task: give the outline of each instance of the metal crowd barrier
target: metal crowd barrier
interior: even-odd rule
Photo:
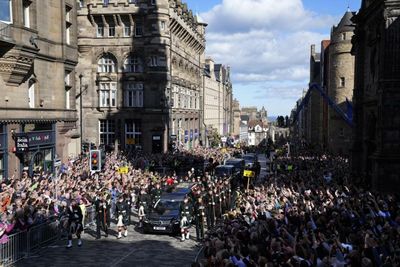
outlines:
[[[18,261],[27,258],[36,253],[41,249],[54,243],[60,239],[63,226],[61,225],[59,220],[55,220],[34,226],[33,226],[26,231],[23,231],[9,235],[7,239],[4,239],[4,243],[0,243],[0,267],[4,267],[13,265]],[[84,225],[87,227],[93,226],[95,222],[95,206],[90,206],[86,208],[84,219]]]
[[[58,221],[51,221],[53,222],[48,222],[35,226],[31,227],[28,231],[24,231],[13,234],[9,236],[5,243],[0,244],[0,266],[9,266],[22,259],[28,257],[32,254],[36,252],[40,249],[54,242],[58,239],[59,234],[58,227]]]

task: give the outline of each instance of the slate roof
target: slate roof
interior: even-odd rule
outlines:
[[[267,128],[268,126],[268,124],[265,124],[263,121],[259,120],[253,120],[249,121],[248,125],[251,129],[252,128],[258,125],[259,125],[264,128]]]
[[[339,23],[335,28],[334,26],[334,31],[343,32],[349,32],[354,30],[355,26],[351,19],[352,19],[355,14],[356,14],[355,12],[347,11],[344,15]]]

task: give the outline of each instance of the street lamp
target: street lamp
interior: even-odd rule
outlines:
[[[80,136],[80,147],[81,155],[83,154],[83,150],[82,152],[83,146],[83,126],[82,109],[83,111],[82,106],[82,82],[83,74],[81,74],[79,75],[80,87],[80,91],[79,95],[80,99]]]

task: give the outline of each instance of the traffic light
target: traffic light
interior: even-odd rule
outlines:
[[[95,172],[97,172],[101,170],[101,157],[100,150],[91,150],[90,153],[90,171]]]

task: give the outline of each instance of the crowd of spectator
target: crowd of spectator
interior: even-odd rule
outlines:
[[[140,153],[111,153],[106,155],[106,160],[103,164],[103,170],[99,173],[90,173],[88,156],[79,157],[64,163],[57,174],[49,173],[34,173],[32,177],[28,177],[28,172],[23,172],[21,177],[13,177],[1,182],[0,195],[0,244],[6,243],[10,234],[27,230],[32,227],[53,219],[62,219],[63,213],[72,200],[77,200],[80,204],[83,211],[89,206],[93,205],[96,195],[105,194],[109,198],[113,211],[119,195],[124,194],[130,196],[135,201],[142,192],[148,192],[158,183],[164,185],[174,183],[181,179],[187,179],[194,176],[194,165],[200,170],[211,156],[217,162],[222,161],[224,156],[220,149],[213,149],[197,148],[190,152],[180,152],[155,155]],[[128,166],[129,172],[125,174],[120,174],[117,169],[124,166]]]
[[[393,266],[400,266],[400,195],[374,192],[358,184],[353,183],[350,178],[349,164],[344,158],[306,155],[301,157],[278,159],[273,165],[274,172],[256,186],[245,192],[235,210],[229,213],[223,222],[210,231],[204,243],[204,258],[192,266],[237,266],[241,267],[260,266]]]

